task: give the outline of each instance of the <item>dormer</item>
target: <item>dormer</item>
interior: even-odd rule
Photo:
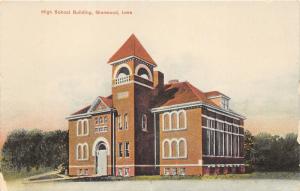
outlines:
[[[230,97],[229,97],[224,94],[217,91],[210,91],[212,92],[207,92],[204,94],[208,97],[206,98],[210,100],[214,103],[223,109],[228,110],[229,110],[229,103]]]

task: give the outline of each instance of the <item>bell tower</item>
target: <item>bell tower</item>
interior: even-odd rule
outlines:
[[[148,53],[133,33],[129,38],[113,56],[109,59],[108,64],[112,65],[112,84],[113,106],[117,112],[115,122],[115,166],[116,164],[115,173],[117,175],[125,175],[129,174],[130,176],[142,174],[154,174],[153,169],[149,168],[154,162],[153,154],[154,152],[154,147],[145,143],[152,142],[154,134],[153,123],[153,119],[150,113],[151,105],[150,105],[152,96],[154,91],[154,72],[153,70],[156,64]],[[118,168],[118,166],[126,166],[129,168]],[[149,167],[139,167],[141,164]]]

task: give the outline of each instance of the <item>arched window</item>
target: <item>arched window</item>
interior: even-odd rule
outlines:
[[[77,160],[82,160],[82,145],[80,144],[78,144],[76,150],[76,156]]]
[[[170,156],[170,145],[168,140],[165,140],[163,144],[163,157],[165,158],[169,158]]]
[[[143,114],[142,117],[142,129],[143,131],[147,131],[147,118],[146,114]]]
[[[127,67],[123,67],[118,70],[116,78],[120,78],[125,77],[130,75],[130,73]]]
[[[179,140],[179,144],[178,142],[179,146],[179,157],[186,157],[186,141],[183,139]]]
[[[83,134],[86,135],[88,134],[88,122],[89,121],[85,120],[83,122]]]
[[[171,115],[171,129],[177,129],[177,113],[175,112],[174,111]]]
[[[171,143],[171,156],[174,158],[178,157],[178,147],[176,139],[175,141],[174,139]]]
[[[80,121],[77,121],[77,135],[82,135],[82,120],[78,120]]]
[[[139,76],[145,79],[150,80],[150,77],[148,71],[144,68],[140,68],[138,71],[138,76]]]
[[[82,151],[83,149],[83,154],[82,155],[84,160],[87,160],[88,158],[88,146],[89,145],[85,144],[81,147],[83,147]]]
[[[169,115],[170,114],[167,113],[163,114],[163,129],[166,130],[170,130],[170,120]]]
[[[179,129],[185,129],[186,127],[186,113],[183,109],[182,111],[179,111],[178,115],[179,125]]]

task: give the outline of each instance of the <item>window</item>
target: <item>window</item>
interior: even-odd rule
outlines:
[[[119,131],[120,130],[122,130],[122,119],[120,114],[117,118],[117,123]]]
[[[125,142],[124,147],[124,153],[125,157],[129,157],[129,142]]]
[[[128,113],[124,114],[124,129],[127,130],[128,128],[128,114],[126,114]]]
[[[98,125],[99,124],[98,117],[96,117],[95,120],[95,124]]]
[[[171,175],[176,176],[177,174],[177,168],[172,168],[171,171]]]
[[[186,114],[184,110],[183,110],[179,112],[178,115],[179,125],[179,129],[185,129],[186,127]]]
[[[167,131],[170,130],[170,120],[169,113],[164,113],[163,116],[163,129]]]
[[[163,144],[163,157],[165,158],[169,158],[171,156],[170,153],[170,146],[169,141],[165,140]]]
[[[149,74],[148,73],[146,69],[142,68],[141,67],[138,71],[138,76],[139,76],[145,79],[150,80]]]
[[[222,99],[221,103],[223,108],[227,110],[229,109],[229,100],[225,98],[222,98]]]
[[[89,145],[85,144],[83,146],[83,155],[82,153],[83,157],[83,160],[88,160],[88,146]]]
[[[82,169],[79,169],[78,173],[81,177],[82,173]]]
[[[77,136],[84,136],[88,135],[89,131],[89,126],[88,119],[84,119],[82,120],[78,120],[77,123]]]
[[[122,169],[123,168],[118,168],[118,176],[123,176]]]
[[[78,145],[77,143],[76,150],[76,159],[79,160],[88,160],[89,155],[88,148],[88,144],[86,143],[83,144],[79,143]]]
[[[124,172],[124,176],[129,176],[129,168],[125,168]]]
[[[177,129],[177,115],[174,111],[171,115],[171,129]]]
[[[84,171],[84,175],[88,175],[88,169],[85,169]]]
[[[185,168],[179,168],[179,175],[184,176],[185,174]]]
[[[142,117],[142,129],[143,131],[147,131],[147,118],[146,114],[143,114]]]
[[[162,143],[162,154],[164,159],[167,159],[172,158],[170,159],[177,158],[186,158],[187,156],[187,148],[186,141],[184,138],[181,138],[177,139],[171,139],[173,140],[165,139]]]
[[[88,131],[87,121],[84,121],[83,124],[83,134],[86,135],[87,135]]]
[[[82,135],[82,122],[80,119],[77,123],[77,135]]]
[[[164,175],[170,175],[170,168],[164,168]]]
[[[102,124],[103,122],[103,118],[101,117],[99,117],[99,124]]]
[[[210,155],[215,155],[215,131],[212,131],[211,129],[210,134]]]
[[[118,152],[119,157],[123,157],[122,147],[122,143],[119,143],[118,146],[119,154]]]
[[[176,142],[175,140],[171,142],[171,155],[173,158],[178,157],[178,153],[177,140]]]
[[[109,121],[108,120],[107,116],[104,116],[104,122],[105,124]]]
[[[77,146],[76,152],[77,160],[82,160],[83,156],[82,155],[82,146],[83,145],[79,144]]]
[[[187,157],[186,156],[186,144],[185,140],[180,140],[178,144],[179,144],[178,148],[179,146],[179,158]]]
[[[210,153],[210,130],[206,129],[203,128],[203,138],[204,136],[203,141],[203,145],[204,149],[203,153],[204,152],[203,154],[205,155],[209,155]]]

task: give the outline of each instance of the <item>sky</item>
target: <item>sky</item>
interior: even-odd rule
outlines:
[[[107,64],[108,60],[133,32],[159,66],[156,68],[164,73],[166,81],[173,79],[188,81],[203,91],[218,90],[231,97],[230,106],[233,110],[246,116],[245,127],[253,133],[266,132],[282,135],[292,132],[297,132],[299,113],[298,93],[299,57],[299,4],[295,2],[267,2],[163,2],[135,2],[111,3],[107,2],[71,3],[48,3],[44,2],[26,3],[1,3],[0,8],[0,75],[1,94],[0,101],[0,146],[8,132],[20,128],[31,129],[36,128],[44,130],[67,129],[67,116],[92,102],[99,95],[105,96],[111,94],[111,66]],[[72,14],[54,15],[55,10],[74,10],[90,10],[94,15],[76,15]],[[106,11],[131,11],[132,15],[96,15],[95,10]],[[53,14],[47,15],[42,13],[43,10],[51,10]]]

